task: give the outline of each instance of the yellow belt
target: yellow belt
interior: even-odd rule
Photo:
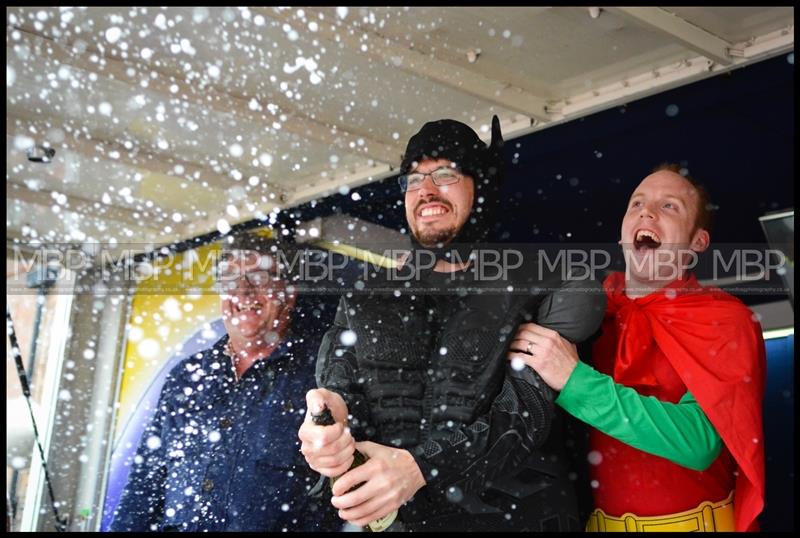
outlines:
[[[735,531],[733,492],[726,499],[715,503],[703,502],[697,508],[677,513],[658,516],[650,516],[644,517],[625,512],[620,518],[607,516],[601,509],[595,509],[589,518],[586,528],[587,532],[709,532]]]

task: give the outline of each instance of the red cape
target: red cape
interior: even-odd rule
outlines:
[[[627,385],[655,384],[655,379],[646,367],[644,353],[654,340],[714,426],[738,465],[735,492],[735,522],[737,531],[759,529],[756,519],[764,504],[764,444],[762,422],[762,403],[765,383],[766,361],[761,328],[751,311],[738,299],[718,289],[701,287],[693,275],[674,282],[658,291],[634,300],[626,297],[624,273],[613,273],[603,283],[609,300],[607,316],[616,316],[619,335],[613,378],[618,382]]]

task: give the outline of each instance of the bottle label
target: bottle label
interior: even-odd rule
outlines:
[[[396,518],[398,514],[397,509],[389,514],[383,517],[373,521],[368,524],[369,529],[373,532],[382,532],[392,525]]]

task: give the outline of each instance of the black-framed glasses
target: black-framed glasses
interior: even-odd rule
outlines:
[[[416,172],[402,175],[398,177],[398,182],[403,192],[407,192],[417,190],[422,186],[426,176],[430,176],[433,183],[437,186],[443,186],[453,184],[459,181],[463,176],[458,170],[451,167],[445,166],[434,170],[428,173],[424,173]]]

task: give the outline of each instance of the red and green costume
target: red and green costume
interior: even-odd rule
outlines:
[[[593,427],[591,463],[595,506],[615,517],[627,512],[642,516],[656,516],[690,510],[704,501],[722,501],[735,489],[735,530],[757,530],[757,517],[764,505],[764,461],[762,419],[762,405],[765,377],[765,352],[760,326],[744,303],[721,290],[701,287],[694,276],[678,280],[658,291],[632,301],[625,294],[624,274],[615,272],[604,283],[609,303],[600,338],[594,347],[593,358],[596,369],[580,362],[559,396],[557,404]]]

